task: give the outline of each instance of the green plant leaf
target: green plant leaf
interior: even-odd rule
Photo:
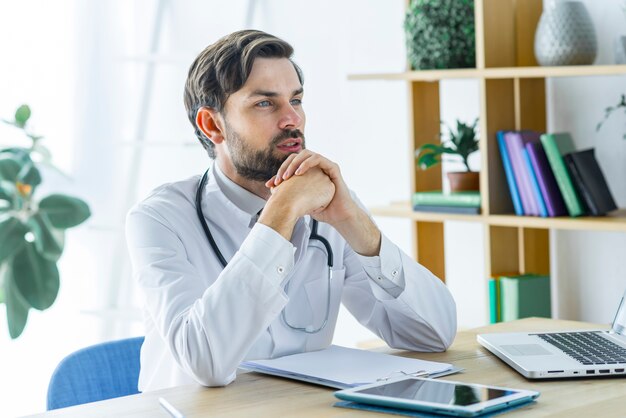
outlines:
[[[22,105],[16,110],[15,117],[15,122],[16,126],[23,128],[25,126],[31,115],[31,111],[29,106],[27,105]]]
[[[26,242],[24,237],[28,230],[27,226],[23,224],[20,220],[14,217],[9,217],[0,222],[0,263],[7,259],[19,251],[23,247]]]
[[[2,179],[10,182],[14,182],[17,180],[21,167],[22,167],[19,161],[15,159],[12,155],[7,153],[0,154],[0,179]]]
[[[44,213],[37,213],[28,220],[27,223],[35,237],[34,243],[37,251],[47,259],[56,262],[60,257],[63,251],[64,245],[64,230],[54,228]]]
[[[428,154],[424,154],[419,158],[418,163],[421,169],[424,170],[440,162],[440,158],[436,158],[441,154],[429,153]]]
[[[14,277],[11,270],[10,263],[0,264],[0,274],[2,274],[2,279],[0,282],[3,283],[4,293],[4,302],[6,306],[7,318],[9,333],[12,339],[18,338],[24,330],[27,320],[30,306],[20,293],[15,284]]]
[[[34,308],[40,310],[44,310],[51,306],[57,296],[60,284],[58,271],[56,263],[45,258],[38,252],[34,244],[28,242],[19,253],[14,255],[11,266],[13,272],[14,280],[19,291],[26,301]]]
[[[442,152],[442,145],[430,144],[424,144],[416,150],[416,155],[419,155],[421,152],[426,151],[438,152]]]
[[[39,204],[39,210],[45,214],[55,228],[66,229],[80,224],[90,217],[91,212],[88,205],[80,199],[62,194],[52,194],[41,200]]]
[[[15,183],[16,182],[20,182],[35,187],[41,183],[41,176],[33,161],[32,161],[27,150],[22,148],[8,148],[0,151],[0,179]]]
[[[24,165],[20,171],[18,179],[22,183],[30,185],[34,187],[39,185],[42,180],[41,175],[39,171],[36,167],[33,161],[29,159],[29,161]]]

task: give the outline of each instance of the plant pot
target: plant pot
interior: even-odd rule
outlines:
[[[446,173],[448,179],[450,184],[450,188],[451,192],[468,191],[480,191],[479,182],[479,172],[450,172]]]

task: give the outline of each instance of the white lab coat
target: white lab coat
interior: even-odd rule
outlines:
[[[391,347],[419,351],[442,351],[450,345],[456,332],[456,308],[450,293],[439,279],[400,250],[383,235],[380,257],[362,257],[353,251],[339,233],[327,224],[319,224],[318,233],[328,240],[334,253],[328,325],[319,333],[309,334],[289,328],[280,317],[283,308],[290,325],[306,327],[322,325],[326,313],[327,293],[326,255],[318,241],[309,241],[309,217],[301,218],[296,225],[290,243],[266,225],[251,223],[251,214],[241,209],[228,199],[215,179],[216,170],[212,169],[203,196],[203,212],[208,225],[229,266],[223,269],[210,246],[196,214],[194,202],[199,176],[159,187],[130,211],[127,220],[127,236],[134,273],[145,300],[144,314],[146,333],[141,355],[140,390],[144,391],[196,382],[208,386],[224,386],[234,380],[239,362],[326,348],[331,344],[340,304],[344,304],[359,322],[386,341]],[[288,282],[288,295],[283,289]]]

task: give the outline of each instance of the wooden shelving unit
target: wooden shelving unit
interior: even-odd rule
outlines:
[[[480,151],[482,155],[481,184],[482,215],[466,215],[413,212],[408,202],[394,203],[384,207],[372,208],[372,213],[379,216],[401,217],[413,220],[412,227],[415,258],[445,282],[443,221],[479,222],[484,228],[485,271],[487,278],[501,273],[514,271],[550,274],[549,229],[626,232],[626,211],[608,217],[546,218],[515,216],[496,140],[496,131],[508,129],[546,131],[546,79],[553,77],[581,77],[626,75],[626,65],[539,67],[533,53],[534,33],[543,9],[542,0],[475,0],[476,44],[476,69],[407,71],[395,74],[354,74],[349,76],[349,80],[382,80],[406,82],[409,94],[410,136],[407,152],[410,163],[411,194],[416,191],[436,190],[442,188],[442,171],[434,168],[425,171],[417,170],[414,159],[414,150],[438,134],[440,128],[439,81],[449,79],[476,79],[479,84],[480,106]],[[487,293],[487,281],[485,277],[484,289]]]

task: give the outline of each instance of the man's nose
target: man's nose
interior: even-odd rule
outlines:
[[[279,128],[282,129],[298,127],[302,124],[303,118],[291,104],[285,106],[279,122]]]

